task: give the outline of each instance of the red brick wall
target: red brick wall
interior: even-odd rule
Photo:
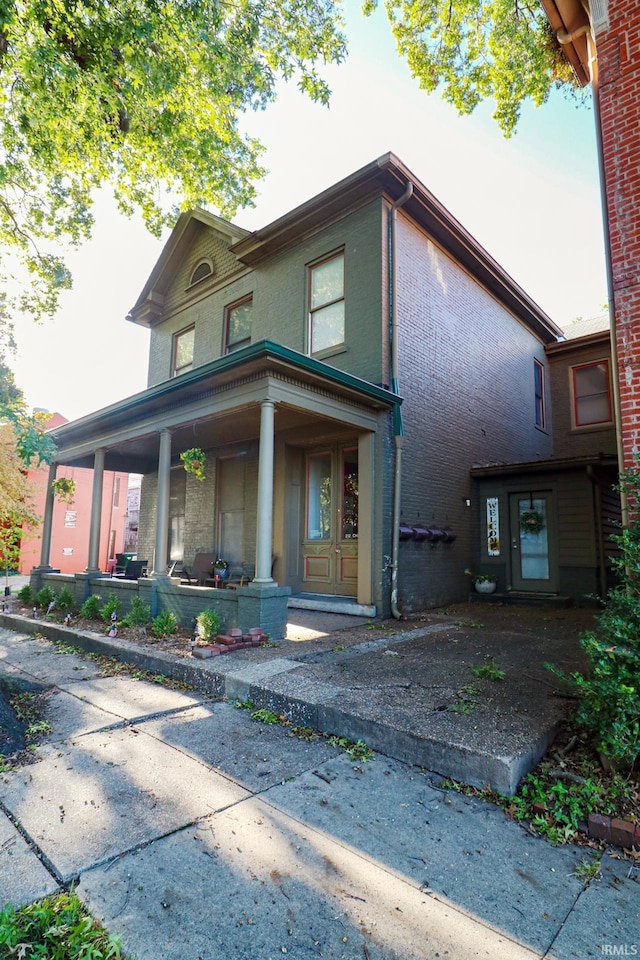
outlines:
[[[598,32],[596,36],[600,83],[600,104],[606,189],[609,212],[609,224],[617,337],[621,407],[621,426],[626,466],[632,465],[634,454],[640,452],[640,94],[640,5],[637,0],[609,0],[609,28]]]

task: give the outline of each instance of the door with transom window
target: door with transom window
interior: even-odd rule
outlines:
[[[304,590],[317,593],[356,596],[358,575],[358,446],[355,442],[348,445],[335,445],[309,452],[306,457],[306,488],[302,550],[303,564],[302,578]]]

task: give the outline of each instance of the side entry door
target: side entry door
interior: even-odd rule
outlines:
[[[557,554],[556,541],[554,499],[552,491],[536,491],[524,493],[512,493],[509,498],[512,588],[517,591],[530,592],[555,593],[558,589]]]

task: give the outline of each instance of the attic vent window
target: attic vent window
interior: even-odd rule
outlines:
[[[213,273],[213,269],[211,261],[207,260],[202,260],[196,267],[191,276],[190,284],[192,285],[204,279]]]

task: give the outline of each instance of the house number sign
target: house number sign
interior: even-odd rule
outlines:
[[[491,497],[486,499],[487,515],[487,550],[489,556],[500,556],[499,506],[499,499],[496,497]]]

